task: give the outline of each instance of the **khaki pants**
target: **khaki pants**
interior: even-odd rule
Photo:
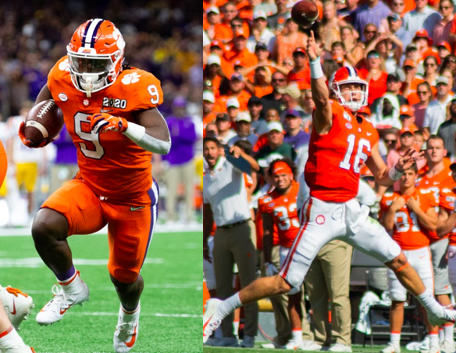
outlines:
[[[282,295],[277,295],[269,298],[273,307],[274,317],[276,326],[277,336],[275,340],[279,345],[286,345],[292,336],[291,326],[288,311],[288,296],[284,294]],[[310,326],[306,316],[306,311],[304,299],[304,290],[301,290],[301,308],[303,315],[302,327],[304,340],[313,340],[313,335],[310,329]],[[272,264],[278,269],[280,269],[280,246],[278,245],[272,247],[271,260]],[[264,277],[264,257],[262,257],[262,274]]]
[[[255,233],[253,221],[250,221],[241,225],[228,229],[217,228],[215,232],[214,239],[213,257],[216,285],[217,296],[221,299],[225,299],[229,297],[233,294],[233,267],[235,262],[238,268],[238,275],[242,289],[256,279],[256,249],[251,234]],[[245,320],[244,335],[256,337],[258,330],[258,302],[254,302],[244,306]],[[229,314],[223,321],[221,325],[222,332],[224,337],[229,337],[233,336],[233,314]]]
[[[188,223],[194,219],[194,198],[195,176],[195,168],[193,160],[182,165],[176,166],[170,166],[165,171],[165,181],[167,189],[165,199],[166,203],[167,219],[171,221],[177,221],[177,204],[178,188],[179,184],[185,184],[185,218]]]
[[[315,327],[315,341],[322,344],[340,343],[346,345],[351,345],[351,309],[349,297],[349,284],[352,247],[340,240],[333,240],[321,248],[317,256],[313,262],[306,276],[305,281],[311,307],[312,307]],[[328,315],[328,305],[331,305],[332,322],[331,323],[331,342],[327,331]],[[327,303],[330,298],[331,303]]]

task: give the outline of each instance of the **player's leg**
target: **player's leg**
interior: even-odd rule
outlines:
[[[138,336],[139,328],[140,304],[140,297],[144,287],[144,282],[139,273],[145,260],[152,237],[157,218],[158,188],[155,180],[153,186],[149,193],[151,203],[143,208],[132,208],[130,204],[126,205],[113,204],[106,202],[102,204],[104,213],[108,222],[109,257],[108,266],[109,273],[121,303],[119,311],[118,321],[114,335],[113,343],[115,352],[129,352],[135,344]]]
[[[225,317],[240,306],[271,296],[292,291],[290,295],[298,291],[313,260],[322,246],[335,237],[341,235],[345,230],[345,224],[343,208],[343,204],[327,203],[311,197],[304,206],[304,224],[298,233],[282,268],[278,275],[270,277],[264,277],[256,280],[231,297],[223,301],[217,300],[209,300],[207,308],[203,318],[203,344]]]
[[[446,256],[449,240],[450,239],[447,238],[434,242],[430,245],[432,264],[434,272],[434,292],[436,300],[443,306],[447,306],[451,304],[451,301],[449,296],[452,292],[452,288],[449,281],[448,266],[448,261]],[[454,338],[454,324],[449,323],[442,325],[443,335],[440,350],[445,353],[452,353],[455,351]]]
[[[443,324],[449,322],[454,322],[456,317],[456,311],[444,308],[434,299],[432,291],[427,291],[422,281],[418,274],[408,262],[406,256],[402,253],[398,244],[394,241],[380,224],[371,218],[368,218],[361,226],[357,233],[348,235],[340,238],[359,250],[372,256],[383,262],[388,267],[394,271],[398,279],[405,288],[413,295],[414,295],[427,311],[429,319],[432,324]]]
[[[103,219],[99,200],[86,184],[78,180],[72,180],[49,197],[38,212],[32,227],[32,234],[37,251],[44,262],[54,273],[60,285],[52,287],[54,298],[46,304],[37,316],[37,322],[42,325],[51,324],[60,320],[68,309],[74,305],[81,304],[89,299],[89,291],[87,285],[81,279],[73,264],[71,250],[67,241],[68,236],[74,234],[91,234],[102,228],[106,223]]]
[[[0,352],[11,353],[31,353],[35,351],[27,346],[25,344],[10,321],[4,309],[2,301],[0,299]]]

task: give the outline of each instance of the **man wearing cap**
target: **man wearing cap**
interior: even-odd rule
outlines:
[[[267,14],[263,11],[255,11],[253,17],[253,22],[252,33],[247,42],[247,47],[251,53],[255,53],[257,43],[264,43],[268,51],[272,52],[276,38],[274,34],[267,26]]]
[[[447,261],[446,258],[446,250],[448,246],[449,229],[445,229],[444,222],[451,211],[451,202],[447,199],[448,193],[452,194],[451,190],[455,185],[451,177],[447,162],[444,160],[447,153],[444,142],[439,136],[431,135],[427,142],[426,146],[425,157],[428,165],[428,169],[424,175],[418,180],[417,187],[431,191],[438,202],[439,206],[439,217],[437,225],[437,234],[434,233],[429,235],[432,261],[434,272],[434,293],[437,300],[441,305],[448,305],[451,303],[449,295],[453,292],[449,282]],[[442,352],[455,352],[454,341],[453,324],[449,323],[443,325],[444,335],[444,341],[440,348]]]
[[[296,83],[299,89],[302,90],[310,88],[310,71],[308,66],[308,62],[304,47],[297,47],[293,52],[293,56],[294,66],[292,70],[288,74],[287,79],[289,84]]]
[[[296,156],[296,152],[295,151],[290,144],[284,142],[284,132],[282,124],[278,122],[273,121],[268,124],[269,131],[267,136],[268,138],[268,145],[261,148],[255,156],[255,159],[259,162],[260,167],[265,168],[269,167],[268,158],[272,154],[287,158],[294,161]]]
[[[243,111],[247,110],[247,103],[251,95],[245,89],[245,85],[244,78],[242,74],[235,72],[237,73],[233,73],[229,82],[229,92],[225,95],[219,97],[216,101],[216,107],[213,109],[218,112],[226,112],[226,105],[229,98],[236,98],[239,103],[239,110]]]
[[[225,52],[224,57],[227,61],[234,65],[235,61],[239,61],[241,66],[246,67],[250,67],[256,65],[258,62],[257,57],[247,49],[247,40],[248,36],[244,29],[240,28],[234,31],[233,46],[231,50]]]
[[[167,220],[171,222],[179,221],[177,206],[178,186],[181,183],[185,185],[185,214],[184,212],[185,222],[191,223],[194,219],[194,183],[195,169],[193,161],[195,154],[195,150],[194,145],[198,138],[196,132],[195,125],[186,110],[187,103],[184,97],[177,96],[172,103],[172,113],[166,119],[173,142],[169,155],[162,156],[162,160],[167,162],[168,167],[165,170],[165,180],[167,188],[166,201]]]
[[[456,98],[454,98],[450,101],[449,112],[450,118],[440,125],[439,129],[437,134],[444,140],[447,151],[447,157],[454,158],[456,155],[456,146],[455,142],[456,130]]]
[[[399,117],[401,121],[402,125],[402,128],[408,128],[413,133],[419,130],[417,126],[415,124],[415,119],[414,112],[413,108],[408,105],[403,105],[400,109],[400,113]]]
[[[236,116],[236,121],[235,128],[237,135],[233,137],[228,141],[228,145],[231,147],[239,140],[246,140],[250,142],[253,147],[258,140],[258,136],[252,133],[251,122],[251,115],[247,112],[241,112]]]
[[[448,103],[452,100],[453,96],[451,93],[451,89],[448,78],[443,76],[439,76],[436,80],[436,84],[437,92],[434,100],[430,102],[426,109],[425,116],[423,124],[424,128],[431,134],[436,134],[440,126],[446,119],[446,111]]]
[[[415,37],[414,37],[413,41],[416,45],[418,50],[418,58],[417,62],[419,63],[429,56],[434,56],[440,64],[438,53],[438,51],[432,47],[433,42],[428,33],[425,29],[421,29],[415,33]]]
[[[214,33],[214,38],[220,41],[224,44],[229,43],[233,38],[233,31],[231,27],[231,20],[238,16],[238,10],[235,4],[231,2],[227,2],[223,7],[223,15],[222,22],[215,26]],[[248,24],[244,22],[242,25],[242,28],[245,32],[248,37],[248,30],[249,32]]]
[[[203,94],[203,125],[204,133],[207,125],[208,124],[214,121],[216,117],[216,115],[213,110],[215,101],[215,98],[213,92],[209,91],[204,91]]]
[[[404,73],[399,73],[397,71],[392,73],[388,74],[386,81],[386,87],[387,89],[385,94],[393,95],[397,97],[399,105],[402,106],[408,103],[406,98],[400,94],[401,88],[405,77]],[[371,106],[371,110],[375,112],[378,105],[381,101],[383,97],[383,96],[374,100]]]
[[[215,26],[221,22],[220,11],[218,7],[216,6],[210,6],[206,11],[206,21],[203,22],[203,29],[207,31],[208,31],[210,37],[213,39],[214,35]]]
[[[282,93],[282,102],[286,104],[285,105],[286,110],[296,110],[304,113],[303,109],[302,108],[299,103],[299,100],[301,96],[301,92],[298,87],[299,86],[295,83],[289,85],[285,88],[280,90],[280,93]],[[285,117],[285,112],[284,110],[281,114],[281,121],[284,121]]]
[[[216,228],[214,238],[213,259],[216,283],[216,290],[218,298],[228,298],[232,293],[232,287],[233,265],[237,264],[241,287],[245,287],[256,278],[256,251],[254,241],[254,227],[251,217],[244,178],[245,171],[240,169],[240,165],[247,163],[252,170],[258,171],[259,167],[256,161],[236,146],[232,146],[230,158],[223,156],[223,149],[218,139],[206,137],[203,142],[203,153],[207,168],[203,183],[203,220],[204,224],[203,239],[204,258],[208,258],[209,249],[207,242],[215,220]],[[258,330],[258,303],[253,303],[245,307],[245,313],[244,342],[250,346],[253,342]],[[217,344],[223,346],[239,346],[237,338],[233,336],[233,315],[229,315],[221,324],[223,339]]]
[[[277,7],[277,12],[267,18],[268,24],[268,28],[276,34],[278,33],[276,32],[282,32],[285,23],[290,14],[290,12],[288,8],[287,7],[287,0],[275,0],[275,3]]]
[[[441,59],[441,62],[443,62],[443,59],[449,55],[451,54],[451,47],[447,41],[441,41],[437,43],[436,47],[438,51],[439,58]]]
[[[268,127],[266,122],[262,116],[263,105],[262,104],[262,100],[255,96],[251,96],[248,102],[248,110],[250,114],[251,120],[252,120],[251,124],[254,134],[261,135],[268,132]]]
[[[453,24],[454,14],[454,5],[452,0],[441,0],[439,3],[439,11],[443,18],[437,23],[431,34],[433,39],[434,43],[438,43],[444,41],[449,42],[451,39],[450,35]]]
[[[271,83],[273,88],[273,92],[269,94],[264,96],[261,98],[263,105],[263,111],[265,112],[271,109],[276,109],[280,113],[286,108],[282,100],[283,95],[280,91],[287,86],[287,77],[281,72],[277,71],[272,74]]]
[[[235,136],[236,136],[236,132],[231,129],[231,124],[232,126],[229,116],[225,113],[218,113],[215,120],[216,124],[218,133],[217,137],[221,142],[223,144],[227,144],[229,140]]]
[[[289,143],[296,151],[301,148],[308,145],[310,139],[310,135],[302,130],[302,119],[301,114],[299,111],[291,109],[285,111],[285,129],[286,133],[284,138],[284,142]]]
[[[417,70],[417,65],[415,61],[411,59],[406,59],[403,64],[403,68],[405,73],[405,80],[402,86],[402,94],[407,100],[410,105],[416,104],[420,101],[416,93],[417,88],[418,84],[419,84],[425,81],[421,78],[416,76]]]
[[[239,102],[237,99],[237,98],[232,97],[227,100],[227,102],[226,107],[228,116],[233,126],[235,124],[236,118],[240,111],[239,106],[240,108]]]
[[[400,14],[392,12],[387,17],[387,19],[389,32],[397,37],[403,44],[403,48],[407,47],[412,41],[413,37],[413,34],[409,31],[405,29],[402,25],[403,22],[401,17]]]
[[[403,27],[412,33],[415,33],[421,29],[425,29],[428,33],[432,33],[432,31],[441,19],[442,17],[439,13],[429,6],[428,5],[428,0],[415,0],[415,9],[411,11],[406,13],[403,18]]]

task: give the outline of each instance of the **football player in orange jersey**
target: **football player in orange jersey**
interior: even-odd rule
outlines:
[[[317,45],[312,31],[307,44],[307,51],[310,61],[311,83],[312,96],[316,106],[312,119],[312,132],[309,148],[309,157],[305,170],[305,178],[310,190],[310,196],[303,207],[301,220],[303,224],[278,275],[258,279],[231,297],[223,301],[216,299],[210,300],[203,318],[203,343],[226,315],[236,308],[264,297],[297,290],[302,283],[311,263],[322,246],[333,239],[340,239],[381,261],[395,272],[402,285],[417,298],[426,310],[431,324],[437,325],[455,321],[456,311],[442,307],[434,298],[432,291],[427,290],[417,273],[410,265],[398,245],[379,223],[368,217],[369,209],[359,205],[355,198],[359,186],[360,166],[365,162],[379,185],[388,186],[401,177],[405,170],[415,165],[417,160],[422,158],[423,153],[411,149],[404,154],[393,168],[387,168],[378,150],[378,134],[372,123],[356,114],[359,108],[367,104],[368,83],[355,68],[344,67],[335,72],[330,81],[329,87],[335,99],[331,99],[321,65],[320,57],[323,51],[323,45]],[[347,347],[347,351],[351,351],[351,347]]]
[[[59,321],[68,309],[89,300],[89,289],[74,267],[67,237],[76,234],[91,234],[108,225],[109,258],[108,269],[121,303],[118,322],[114,335],[114,351],[127,353],[135,344],[139,328],[140,297],[144,284],[140,273],[152,236],[157,215],[158,187],[152,177],[151,162],[152,153],[168,154],[171,144],[168,127],[157,107],[163,100],[160,81],[150,73],[124,64],[124,53],[125,43],[120,32],[112,22],[98,18],[89,20],[78,27],[74,33],[67,48],[68,55],[60,59],[49,73],[47,83],[38,95],[36,103],[53,98],[63,113],[66,126],[77,149],[79,171],[77,175],[48,198],[37,213],[32,228],[32,235],[39,255],[56,276],[60,284],[53,288],[54,297],[42,309],[36,319],[39,324],[48,325]],[[25,145],[32,147],[30,141],[25,138],[22,125],[19,132]]]
[[[6,176],[7,168],[8,165],[6,153],[3,145],[1,141],[0,142],[0,187],[1,187]]]
[[[429,247],[430,243],[429,235],[436,232],[437,226],[437,209],[438,203],[430,190],[414,188],[417,177],[417,168],[416,165],[405,171],[399,181],[400,187],[400,192],[386,192],[380,203],[380,222],[388,232],[392,232],[392,237],[400,246],[411,265],[417,272],[428,290],[433,291],[434,287],[434,278],[430,251]],[[380,352],[385,353],[396,353],[400,351],[401,328],[403,324],[404,304],[406,300],[406,290],[399,282],[394,272],[389,269],[388,274],[388,288],[392,303],[390,309],[390,340],[386,348]],[[430,340],[429,352],[436,353],[440,352],[439,339],[439,326],[434,326],[425,320],[427,330]]]
[[[278,231],[280,250],[279,249],[280,267],[284,262],[286,257],[299,231],[299,220],[297,206],[297,197],[299,189],[299,185],[294,179],[294,175],[296,171],[296,166],[286,159],[279,159],[273,161],[269,166],[268,170],[274,189],[260,199],[258,212],[262,213],[263,225],[263,249],[266,275],[278,274],[278,269],[273,265],[272,254],[274,225]],[[305,317],[303,317],[303,300],[301,290],[299,292],[289,295],[288,300],[289,326],[290,325],[292,337],[286,345],[280,345],[273,341],[273,348],[297,349],[303,344],[303,324],[310,331],[310,327]],[[310,332],[304,332],[306,335]]]

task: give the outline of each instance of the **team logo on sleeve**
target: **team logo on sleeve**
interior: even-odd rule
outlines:
[[[322,215],[318,215],[316,218],[316,223],[320,225],[324,224],[325,222],[325,217]]]
[[[139,75],[135,72],[134,72],[130,74],[126,74],[122,79],[121,82],[126,85],[132,84],[138,82],[139,80],[140,75]]]

